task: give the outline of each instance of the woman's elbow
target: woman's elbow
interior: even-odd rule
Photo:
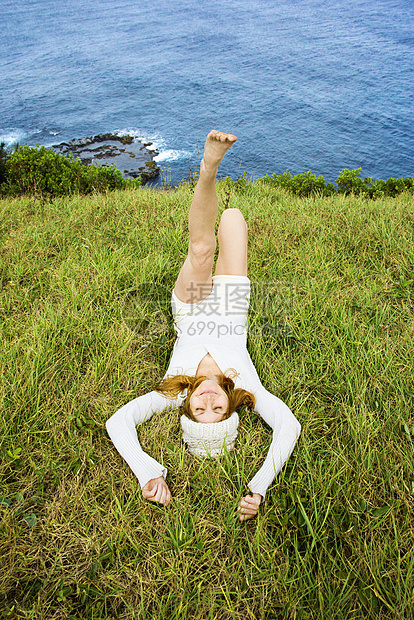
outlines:
[[[111,436],[112,432],[114,429],[116,425],[116,414],[114,414],[107,420],[105,424],[108,435]]]
[[[289,414],[286,418],[286,423],[287,423],[289,427],[289,431],[298,439],[301,433],[302,428],[300,423],[291,410],[289,410]]]
[[[293,437],[294,434],[296,440],[298,439],[301,433],[301,425],[294,415],[292,413],[292,417],[290,421],[290,429]]]
[[[118,410],[106,421],[105,425],[109,436],[112,437],[113,433],[121,426],[124,419],[124,416],[122,410]]]

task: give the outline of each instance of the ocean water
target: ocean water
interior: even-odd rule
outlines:
[[[381,178],[414,176],[414,2],[408,0],[236,0],[97,0],[1,0],[0,93],[0,141],[50,145],[70,139],[106,132],[127,132],[156,144],[164,179],[177,182],[195,169],[207,131],[214,128],[234,133],[240,138],[225,158],[221,172],[235,178],[244,171],[253,178],[289,169],[293,174],[310,170],[332,182],[341,169],[362,167],[362,175]]]

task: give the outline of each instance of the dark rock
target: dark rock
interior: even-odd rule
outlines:
[[[157,151],[147,149],[151,142],[145,144],[131,136],[122,136],[110,133],[102,133],[96,136],[75,139],[51,147],[54,151],[64,155],[78,158],[86,165],[108,165],[115,164],[118,169],[123,170],[123,177],[127,179],[134,179],[140,176],[143,184],[159,175],[160,169],[154,160],[154,156],[158,155]]]

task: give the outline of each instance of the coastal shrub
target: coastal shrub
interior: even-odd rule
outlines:
[[[326,183],[324,178],[321,174],[317,177],[311,171],[293,176],[288,169],[285,173],[279,174],[274,173],[271,177],[267,175],[260,180],[282,188],[296,195],[303,197],[312,195],[329,196],[336,194],[348,194],[361,195],[370,198],[378,198],[382,196],[394,197],[407,190],[413,193],[414,189],[414,181],[412,177],[404,178],[395,178],[391,177],[386,181],[375,179],[371,177],[360,178],[361,168],[355,169],[342,169],[336,180],[337,189],[333,183]]]
[[[236,181],[234,181],[228,176],[222,181],[222,185],[225,190],[229,192],[233,190],[239,195],[246,195],[252,191],[253,183],[253,179],[248,177],[245,170],[242,175],[238,177]]]
[[[334,185],[331,183],[326,184],[323,176],[319,175],[318,177],[310,171],[293,176],[288,169],[285,173],[279,174],[274,173],[271,177],[267,177],[267,180],[273,185],[281,187],[299,196],[304,197],[312,195],[331,196],[335,191]]]
[[[98,192],[129,187],[136,187],[140,185],[140,179],[133,181],[126,181],[116,166],[86,166],[78,159],[68,158],[43,147],[20,146],[10,156],[7,160],[5,168],[5,177],[1,186],[1,194],[14,196],[25,195],[41,196],[43,199],[72,194],[88,194],[94,191]]]
[[[358,195],[362,193],[366,193],[366,189],[372,183],[372,178],[368,177],[361,179],[359,175],[360,175],[362,168],[356,169],[343,169],[340,173],[336,181],[338,188],[338,193],[343,193],[347,195],[351,193]]]
[[[4,142],[3,141],[0,145],[0,185],[5,182],[6,167],[6,163],[8,155]]]
[[[384,196],[394,197],[407,190],[413,191],[414,182],[411,177],[404,179],[391,177],[386,181],[381,180],[370,177],[360,178],[361,168],[352,170],[343,169],[340,173],[336,182],[338,186],[338,193],[361,195],[372,198]]]

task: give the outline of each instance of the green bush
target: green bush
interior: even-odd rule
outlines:
[[[319,175],[318,177],[310,171],[292,176],[288,169],[284,174],[273,174],[272,177],[267,177],[268,181],[273,185],[279,186],[299,196],[307,196],[314,195],[329,196],[336,192],[333,183],[326,184],[323,176]]]
[[[14,196],[25,195],[35,195],[43,198],[75,194],[88,194],[95,191],[99,192],[107,190],[120,189],[140,186],[140,180],[130,181],[124,180],[121,173],[114,165],[108,166],[85,166],[79,159],[69,158],[42,147],[19,146],[6,161],[4,178],[1,187],[1,194]]]
[[[366,193],[366,188],[372,183],[372,178],[367,177],[363,181],[359,176],[361,172],[361,168],[356,169],[343,169],[340,173],[336,181],[338,188],[338,193],[344,193],[347,195],[351,193],[358,195],[362,193]]]
[[[409,177],[405,179],[391,177],[386,181],[374,179],[372,177],[360,178],[361,168],[352,170],[346,169],[341,171],[336,182],[338,186],[338,193],[362,195],[372,198],[384,196],[394,197],[407,190],[412,191],[414,184],[413,179]]]
[[[321,174],[317,177],[311,171],[293,176],[288,170],[282,174],[278,174],[274,173],[271,177],[266,176],[261,180],[283,188],[294,194],[301,196],[319,195],[322,196],[330,196],[334,194],[346,194],[363,195],[370,198],[385,196],[393,197],[407,190],[414,192],[414,181],[412,177],[398,179],[391,177],[386,181],[374,179],[372,177],[360,178],[361,168],[357,169],[343,169],[336,180],[337,190],[333,183],[326,184],[324,178]]]
[[[0,186],[4,183],[6,176],[6,163],[8,155],[7,151],[5,148],[5,144],[3,141],[0,145]]]

